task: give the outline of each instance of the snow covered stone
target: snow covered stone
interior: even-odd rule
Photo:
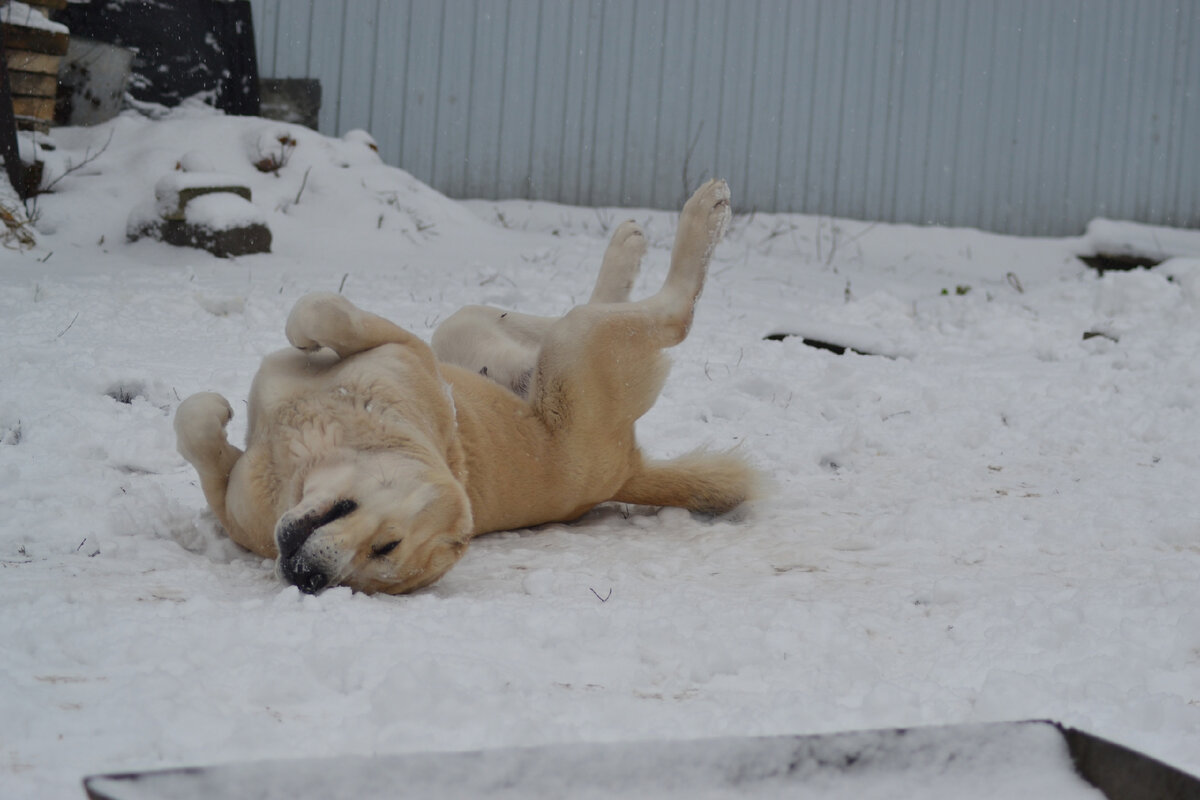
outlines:
[[[175,171],[160,179],[155,187],[155,202],[136,207],[127,221],[127,237],[132,241],[149,237],[174,245],[201,248],[221,257],[269,252],[272,238],[265,216],[251,201],[251,190],[234,178],[219,173]]]

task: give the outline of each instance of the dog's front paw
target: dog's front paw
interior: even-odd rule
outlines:
[[[202,392],[190,396],[181,403],[175,414],[174,424],[177,440],[177,450],[185,459],[194,464],[207,460],[227,442],[225,428],[234,413],[225,397],[212,392]]]
[[[285,325],[285,335],[292,346],[305,351],[314,351],[324,346],[332,346],[333,332],[348,325],[355,307],[341,295],[325,292],[307,294],[298,300],[289,315]]]

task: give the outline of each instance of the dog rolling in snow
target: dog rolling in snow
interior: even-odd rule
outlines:
[[[437,581],[462,557],[472,536],[573,518],[606,501],[685,508],[710,514],[728,511],[753,495],[755,473],[738,453],[697,451],[669,461],[645,458],[634,438],[635,422],[654,405],[669,366],[662,351],[686,338],[711,255],[730,219],[729,191],[724,181],[710,181],[695,192],[682,209],[666,282],[658,293],[637,302],[626,301],[646,246],[638,226],[626,222],[614,232],[591,300],[559,318],[540,318],[476,306],[461,310],[434,333],[433,348],[402,328],[333,294],[310,294],[297,301],[284,330],[292,347],[265,357],[250,389],[246,451],[229,444],[224,430],[233,413],[227,400],[214,393],[193,394],[180,405],[174,420],[179,452],[196,468],[208,504],[233,541],[260,555],[276,559],[279,577],[309,593],[340,584],[365,592],[405,593]]]

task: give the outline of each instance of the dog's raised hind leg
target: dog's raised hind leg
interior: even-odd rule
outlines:
[[[658,293],[636,304],[647,310],[659,325],[660,347],[672,346],[682,341],[690,330],[696,302],[703,288],[712,254],[727,229],[731,214],[729,187],[724,180],[715,179],[707,182],[694,192],[681,211],[668,274],[663,286]]]
[[[226,500],[231,473],[244,451],[228,443],[225,428],[232,415],[232,410],[225,398],[211,391],[191,395],[183,401],[176,412],[174,420],[178,452],[195,468],[200,479],[202,489],[209,506],[232,538],[239,540],[240,532],[229,513]]]
[[[614,303],[627,301],[640,269],[642,259],[645,255],[647,244],[641,227],[634,220],[627,220],[617,227],[606,250],[589,303]]]
[[[573,418],[575,427],[585,430],[593,423],[609,433],[633,422],[651,408],[666,378],[667,364],[660,350],[676,345],[686,337],[692,323],[695,303],[702,289],[713,250],[722,237],[730,216],[730,192],[724,180],[713,180],[698,188],[682,209],[667,279],[658,294],[635,302],[579,305],[550,327],[540,351],[529,396],[535,412],[552,431],[561,429]],[[583,420],[584,415],[593,417],[590,423]]]

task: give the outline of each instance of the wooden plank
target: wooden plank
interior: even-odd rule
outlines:
[[[51,75],[57,75],[61,60],[61,56],[33,52],[25,50],[8,50],[6,54],[6,63],[9,70],[21,71]]]
[[[12,50],[25,50],[61,56],[66,53],[70,39],[69,34],[3,23],[0,27],[3,37],[5,48]]]
[[[47,120],[53,120],[55,102],[53,98],[44,98],[13,96],[13,111],[17,116],[32,117],[36,119]]]
[[[47,97],[52,98],[56,96],[57,90],[57,76],[23,71],[11,70],[9,74],[11,91],[13,95],[20,96]]]
[[[64,10],[68,4],[68,0],[25,0],[28,5],[51,11]]]
[[[22,116],[14,116],[17,131],[31,131],[43,133],[47,133],[51,128],[53,120]],[[31,188],[24,189],[26,196],[30,196],[36,192],[36,186],[40,183],[27,176],[31,169],[27,169],[26,186]],[[43,162],[35,162],[34,167]]]

